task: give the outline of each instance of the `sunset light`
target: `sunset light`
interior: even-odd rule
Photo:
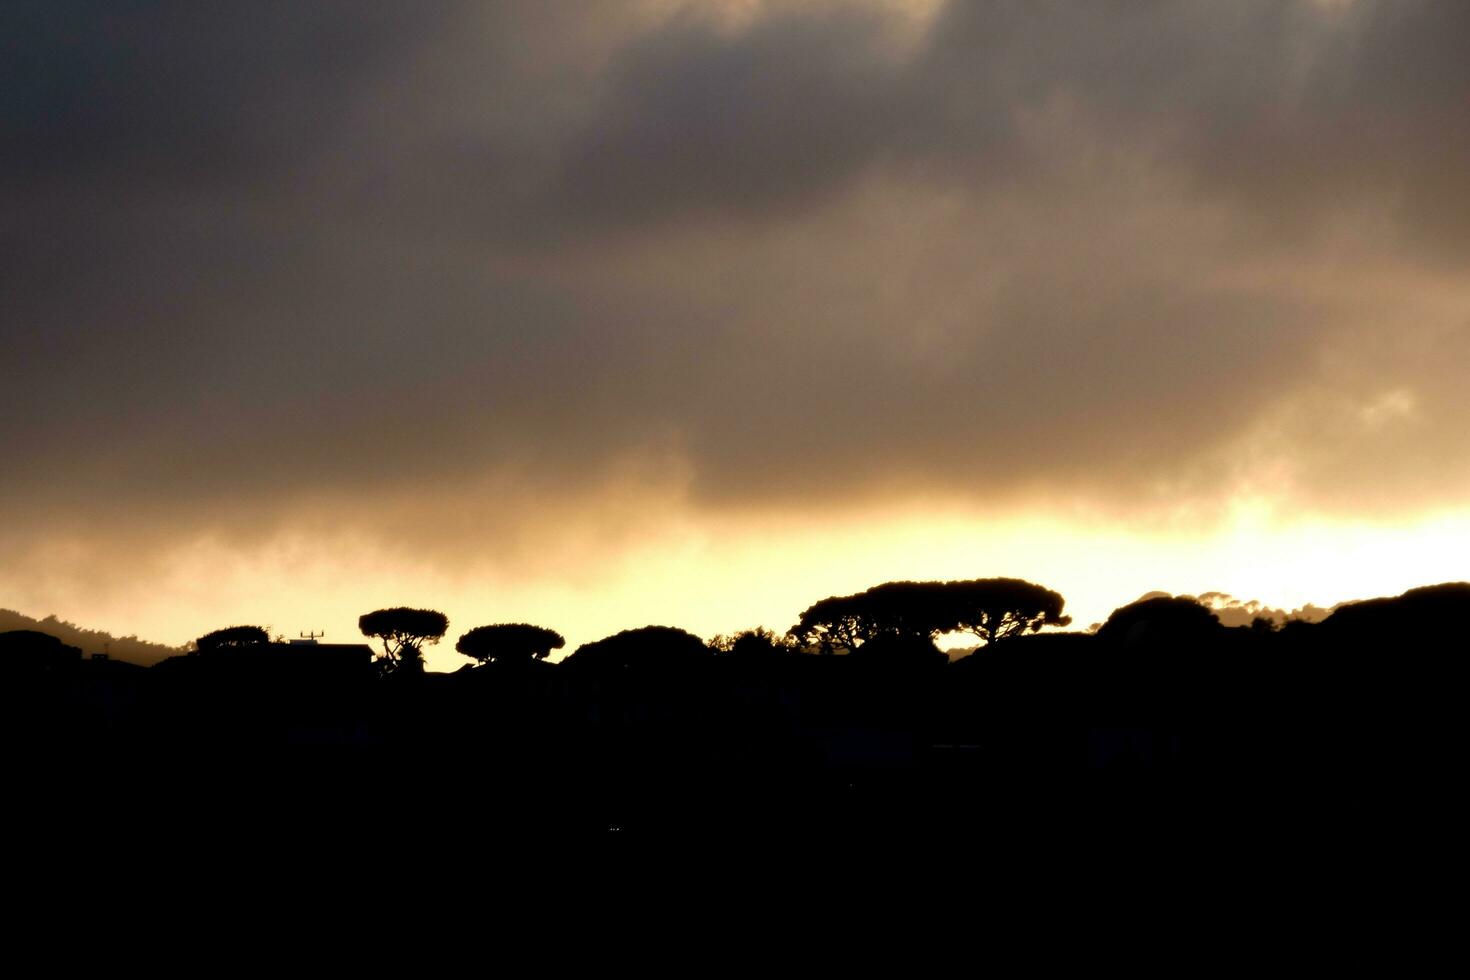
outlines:
[[[330,835],[359,874],[432,865],[467,881],[461,850],[550,836],[648,841],[777,839],[804,851],[821,835],[945,842],[970,854],[1114,856],[1087,902],[1110,905],[1132,843],[1228,864],[1278,848],[1273,874],[1365,798],[1416,821],[1465,770],[1470,589],[1470,2],[1463,0],[140,0],[12,0],[0,8],[0,743],[26,772],[11,794],[68,856],[79,840],[132,840],[143,854],[194,833],[201,867],[266,825],[287,837],[292,891]],[[153,867],[116,872],[81,858],[44,871],[47,882],[169,881]],[[1260,814],[1306,814],[1295,832]]]

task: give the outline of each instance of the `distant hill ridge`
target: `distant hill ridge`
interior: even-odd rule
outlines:
[[[54,636],[66,644],[78,647],[88,656],[95,653],[108,653],[112,658],[146,666],[185,652],[184,648],[149,642],[134,636],[117,637],[103,631],[84,629],[70,622],[60,620],[54,615],[39,620],[10,609],[0,609],[0,633],[15,630],[34,630]]]

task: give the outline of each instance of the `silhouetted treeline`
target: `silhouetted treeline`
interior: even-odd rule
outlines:
[[[48,634],[82,650],[83,654],[105,654],[114,659],[119,659],[142,665],[150,665],[166,658],[184,653],[184,649],[142,640],[135,636],[116,636],[108,632],[86,629],[52,615],[39,620],[9,609],[0,609],[0,633],[18,630],[34,630]]]
[[[649,832],[707,826],[770,833],[794,817],[849,831],[993,817],[998,807],[1078,806],[1182,794],[1207,795],[1221,806],[1315,804],[1390,792],[1403,801],[1450,794],[1470,740],[1463,707],[1470,584],[1452,583],[1343,606],[1323,621],[1227,627],[1192,598],[1153,597],[1122,607],[1093,633],[1038,631],[1064,620],[1060,596],[1030,584],[998,579],[963,583],[897,583],[812,605],[787,635],[759,629],[706,642],[682,630],[654,625],[584,644],[557,664],[546,659],[564,640],[550,628],[521,623],[478,626],[462,634],[457,649],[475,662],[449,674],[423,671],[421,645],[446,635],[447,620],[430,610],[383,610],[363,616],[363,631],[386,644],[378,656],[368,644],[278,643],[256,627],[231,626],[199,638],[196,651],[146,668],[93,657],[35,630],[0,634],[4,740],[34,779],[81,772],[110,792],[216,811],[230,798],[336,814],[411,823],[405,800],[469,816],[478,827]],[[934,637],[958,627],[989,639],[977,652],[951,663],[935,646]]]

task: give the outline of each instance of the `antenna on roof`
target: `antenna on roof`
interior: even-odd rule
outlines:
[[[325,636],[325,632],[317,632],[311,631],[298,633],[300,638],[314,641]]]

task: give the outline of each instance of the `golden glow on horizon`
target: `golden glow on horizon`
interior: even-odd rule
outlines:
[[[1242,499],[1212,531],[1188,532],[1161,522],[1156,529],[1028,515],[982,520],[956,510],[894,511],[838,521],[819,527],[789,518],[762,524],[682,515],[661,534],[617,553],[579,556],[576,569],[539,568],[536,576],[518,577],[514,569],[488,567],[449,576],[363,540],[320,542],[289,534],[248,555],[216,542],[201,541],[172,555],[165,579],[99,595],[51,588],[67,576],[3,584],[15,607],[35,616],[55,613],[80,625],[176,644],[222,625],[256,622],[291,637],[304,630],[325,630],[331,642],[358,642],[357,615],[387,605],[419,605],[439,609],[451,618],[446,641],[427,650],[430,668],[450,671],[465,662],[453,650],[454,639],[470,627],[490,622],[528,621],[556,628],[574,646],[626,628],[656,623],[681,627],[705,637],[760,625],[783,630],[813,601],[895,579],[954,579],[1006,575],[1032,580],[1062,592],[1078,629],[1152,590],[1186,593],[1220,591],[1285,609],[1398,593],[1413,586],[1470,578],[1470,510],[1397,525],[1281,518],[1266,499]]]

